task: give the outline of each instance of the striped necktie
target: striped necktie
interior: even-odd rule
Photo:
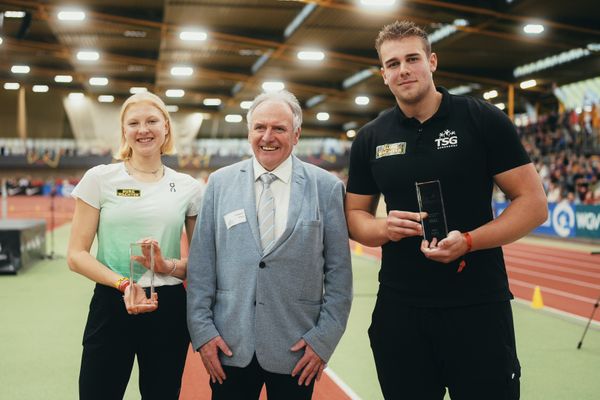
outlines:
[[[273,245],[275,238],[274,232],[275,224],[275,204],[273,194],[270,185],[277,177],[270,173],[263,173],[259,178],[263,184],[263,188],[259,199],[258,208],[258,221],[261,243],[263,252]]]

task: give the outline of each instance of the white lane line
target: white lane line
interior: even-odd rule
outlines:
[[[533,258],[538,259],[552,259],[564,264],[573,265],[582,268],[592,269],[597,271],[600,270],[600,258],[597,259],[597,261],[577,259],[567,256],[555,254],[551,254],[543,252],[541,253],[537,253],[526,250],[506,249],[505,251],[503,248],[505,256],[521,256],[529,259]]]
[[[330,368],[328,366],[324,371],[335,384],[352,400],[362,400],[360,396],[359,396]]]
[[[596,300],[591,298],[577,295],[563,291],[542,286],[540,286],[540,290],[543,292],[551,293],[559,296],[574,300],[585,302],[590,304],[594,304]],[[512,285],[530,288],[532,289],[540,285],[535,285],[527,282],[515,279],[509,279],[509,284]]]
[[[600,285],[581,281],[579,280],[571,279],[550,274],[541,272],[531,271],[527,269],[516,267],[507,267],[509,272],[515,272],[527,275],[532,276],[538,277],[550,280],[563,283],[567,283],[587,288],[600,290]]]
[[[581,271],[566,267],[556,266],[546,263],[534,261],[529,259],[522,258],[509,255],[505,255],[505,259],[507,267],[509,267],[511,263],[515,263],[524,264],[549,270],[569,273],[570,274],[579,275],[592,278],[600,279],[600,273],[595,272]]]

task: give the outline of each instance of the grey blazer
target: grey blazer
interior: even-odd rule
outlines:
[[[270,372],[289,374],[305,351],[293,352],[289,349],[302,337],[324,361],[328,361],[345,329],[352,300],[352,275],[348,236],[343,207],[344,188],[342,182],[329,173],[293,157],[290,201],[287,225],[282,235],[266,254],[262,254],[257,221],[252,158],[215,171],[209,179],[193,237],[188,263],[187,308],[188,325],[194,349],[198,348],[220,334],[233,352],[233,357],[219,356],[224,365],[246,367],[255,353],[261,366]],[[226,217],[237,211],[237,224],[227,227]]]

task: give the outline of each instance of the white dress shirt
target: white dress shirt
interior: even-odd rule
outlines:
[[[255,203],[258,208],[259,199],[263,189],[263,185],[259,178],[264,172],[269,172],[275,175],[278,179],[274,180],[270,186],[273,194],[275,205],[275,215],[274,240],[277,241],[285,229],[287,223],[291,186],[292,164],[291,154],[287,159],[282,162],[279,166],[272,171],[268,171],[258,162],[256,158],[253,158],[253,165],[255,185]]]

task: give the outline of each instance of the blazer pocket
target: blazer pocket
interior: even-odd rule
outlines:
[[[319,227],[321,224],[321,220],[301,220],[301,225],[306,226],[312,226]]]
[[[320,306],[323,304],[322,300],[311,300],[303,299],[299,299],[296,301],[300,304],[307,305],[311,305]]]

